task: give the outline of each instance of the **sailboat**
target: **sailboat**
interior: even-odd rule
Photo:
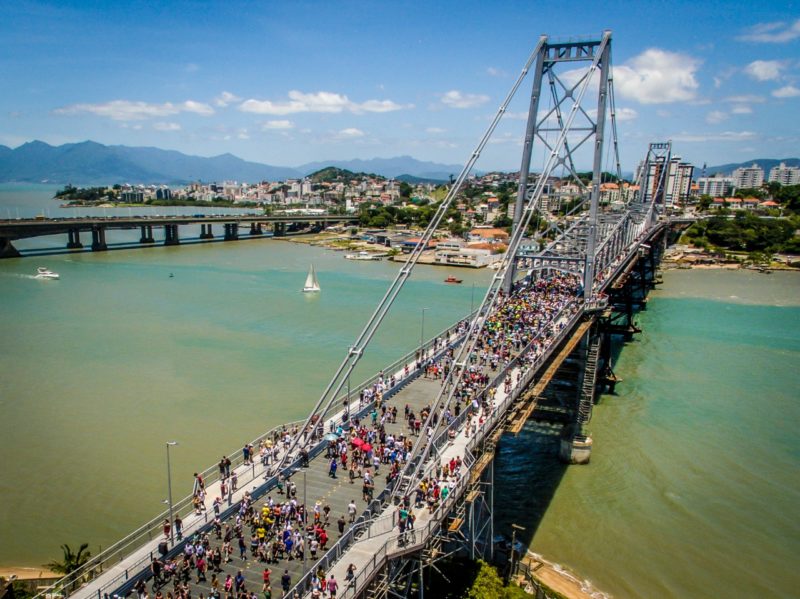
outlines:
[[[310,267],[305,283],[303,290],[303,292],[319,292],[320,288],[314,268],[312,263]]]

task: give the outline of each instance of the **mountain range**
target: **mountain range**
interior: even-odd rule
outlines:
[[[324,167],[333,166],[355,172],[375,173],[386,177],[399,178],[403,176],[435,181],[448,181],[450,175],[459,173],[462,166],[420,161],[408,156],[401,157],[312,162],[295,167],[275,166],[244,160],[228,153],[212,157],[190,156],[177,151],[148,147],[108,146],[92,141],[55,146],[39,141],[32,141],[13,149],[0,145],[0,182],[29,182],[72,183],[78,185],[95,185],[121,183],[185,184],[194,181],[209,182],[231,180],[243,182],[272,181],[303,177]]]
[[[706,175],[709,176],[719,173],[728,175],[738,168],[743,167],[750,167],[755,163],[763,169],[765,173],[765,178],[769,176],[770,169],[784,162],[788,166],[800,166],[800,158],[767,159],[763,158],[757,158],[740,163],[730,163],[717,166],[706,167]],[[702,168],[696,168],[695,177],[701,176]]]

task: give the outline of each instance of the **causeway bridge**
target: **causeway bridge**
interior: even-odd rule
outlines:
[[[607,115],[615,153],[617,145],[610,60],[611,32],[605,31],[598,39],[553,43],[543,35],[498,112],[414,250],[410,254],[306,419],[271,430],[252,442],[269,456],[264,461],[231,454],[238,485],[234,490],[228,478],[225,491],[216,465],[203,472],[206,494],[203,502],[188,496],[41,594],[89,599],[127,596],[142,588],[208,596],[213,592],[211,568],[204,578],[191,570],[154,580],[151,563],[188,563],[186,543],[207,544],[206,552],[225,547],[226,537],[235,545],[232,560],[219,565],[219,583],[239,573],[247,591],[260,592],[264,567],[270,568],[273,597],[282,596],[281,577],[286,571],[288,596],[311,597],[319,574],[339,580],[339,597],[423,596],[426,576],[438,561],[456,553],[491,560],[495,557],[493,473],[494,450],[504,434],[517,434],[536,409],[543,392],[567,359],[580,365],[573,394],[562,408],[570,420],[561,438],[560,457],[571,464],[589,461],[593,441],[587,428],[598,391],[615,385],[609,339],[616,334],[628,339],[637,332],[633,312],[645,307],[648,290],[657,282],[657,267],[670,229],[664,207],[665,169],[672,153],[669,141],[650,144],[639,184],[642,193],[619,210],[599,204]],[[350,376],[496,127],[521,82],[532,68],[534,79],[510,244],[478,310],[351,390]],[[541,204],[546,181],[557,166],[573,172],[573,153],[592,140],[593,178],[580,205],[562,221],[530,235],[528,225]],[[266,525],[240,521],[242,513],[270,514],[265,505],[294,506],[296,518],[265,534],[273,541],[288,537],[306,546],[292,555],[278,552],[266,563],[256,559],[250,543]],[[343,466],[331,477],[329,448],[340,440],[348,447],[363,443],[365,434],[369,442],[388,447],[392,457],[377,464],[371,481],[351,480]],[[536,138],[544,144],[545,165],[539,177],[529,174],[532,149]],[[508,349],[499,360],[486,360],[488,330]],[[163,534],[162,525],[178,514],[182,520],[182,538]],[[586,65],[583,76],[563,82],[556,69]],[[553,98],[549,110],[539,108],[542,85],[548,81]],[[580,105],[594,81],[597,103],[588,110]],[[401,529],[400,520],[410,507],[417,512],[412,528]],[[521,317],[512,302],[535,307]],[[239,557],[238,537],[246,548],[244,558]],[[316,512],[325,534],[314,528]],[[330,507],[328,519],[319,509]]]
[[[19,253],[13,245],[13,241],[26,238],[55,235],[66,235],[65,250],[79,250],[85,247],[80,235],[85,234],[91,238],[90,246],[92,251],[107,251],[106,231],[113,229],[125,230],[140,229],[141,233],[139,244],[145,246],[157,244],[153,229],[163,229],[163,245],[177,245],[181,244],[180,227],[188,225],[200,225],[199,239],[209,241],[219,236],[225,241],[236,241],[243,235],[252,237],[263,236],[269,228],[274,236],[281,236],[290,231],[308,227],[320,229],[331,224],[354,223],[358,216],[327,214],[314,215],[292,214],[270,215],[232,215],[217,216],[170,216],[160,217],[138,216],[0,220],[0,258],[19,257]]]

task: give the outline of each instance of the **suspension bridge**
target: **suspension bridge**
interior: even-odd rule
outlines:
[[[288,588],[289,596],[310,596],[320,573],[339,581],[339,597],[423,596],[426,574],[440,560],[457,553],[492,560],[495,550],[493,472],[494,451],[503,434],[516,434],[538,408],[544,391],[568,358],[579,364],[572,396],[559,408],[569,419],[561,440],[561,458],[575,464],[589,461],[593,441],[587,428],[598,390],[615,385],[609,340],[613,334],[630,338],[636,331],[634,311],[644,308],[669,231],[664,198],[671,143],[650,143],[637,183],[640,192],[620,206],[602,205],[600,189],[606,151],[621,179],[611,61],[611,34],[608,30],[596,39],[557,41],[542,36],[484,134],[424,232],[304,421],[286,424],[254,440],[254,447],[273,445],[268,461],[234,459],[238,488],[225,488],[215,465],[204,472],[206,497],[202,505],[189,496],[39,595],[105,599],[147,589],[213,594],[211,575],[187,575],[187,543],[207,537],[206,556],[241,537],[246,559],[235,556],[213,568],[221,586],[225,576],[239,574],[247,591],[260,591],[265,565],[270,568],[274,597]],[[533,77],[510,244],[478,310],[441,333],[352,390],[351,375],[528,74]],[[583,186],[581,200],[568,215],[532,232],[529,227],[558,168]],[[371,477],[352,481],[344,467],[331,476],[331,448],[339,441],[348,447],[369,442],[389,450],[372,465],[370,450],[352,454],[367,457]],[[303,552],[285,551],[285,542],[263,562],[256,558],[264,535],[274,543],[289,538],[304,545]],[[591,181],[583,184],[574,166],[581,151],[592,157]],[[153,577],[153,561],[180,564],[167,581]],[[163,522],[176,514],[182,519],[182,538],[162,532]],[[530,172],[534,146],[541,148],[544,164],[540,174]],[[544,94],[551,98],[546,109],[540,108]],[[415,507],[415,520],[405,517]]]

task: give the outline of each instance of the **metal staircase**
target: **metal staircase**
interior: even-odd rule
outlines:
[[[597,379],[597,369],[599,354],[599,337],[589,338],[589,346],[585,362],[583,382],[581,389],[577,421],[578,425],[582,426],[589,422],[591,418]]]

